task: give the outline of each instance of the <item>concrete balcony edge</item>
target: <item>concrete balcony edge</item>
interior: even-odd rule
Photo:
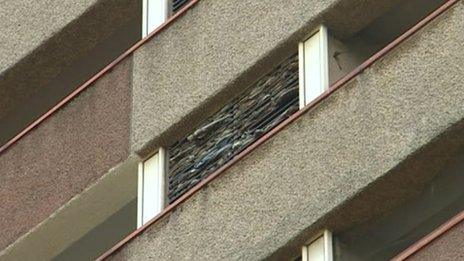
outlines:
[[[290,5],[286,2],[264,1],[232,1],[225,3],[207,0],[201,0],[169,29],[161,33],[134,52],[134,64],[133,77],[134,81],[131,146],[133,152],[145,156],[158,147],[171,144],[186,134],[204,119],[213,113],[284,59],[297,52],[298,42],[303,40],[321,23],[325,23],[334,35],[347,36],[357,32],[395,4],[398,0],[354,1],[335,0],[319,1],[295,1]]]
[[[50,260],[75,242],[91,230],[97,225],[103,222],[114,213],[135,199],[137,194],[137,181],[136,176],[138,165],[140,159],[136,156],[130,156],[125,161],[112,168],[108,173],[104,175],[97,181],[57,210],[50,216],[6,248],[0,252],[0,259],[5,260]]]

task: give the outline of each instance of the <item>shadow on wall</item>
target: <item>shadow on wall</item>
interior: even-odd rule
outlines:
[[[335,244],[336,260],[388,260],[401,251],[405,249],[464,209],[464,190],[461,188],[464,183],[464,155],[462,152],[455,160],[441,171],[424,189],[421,195],[411,200],[381,217],[350,229],[337,235]]]
[[[104,222],[100,224],[90,231],[80,239],[74,243],[69,247],[52,259],[57,261],[62,260],[70,261],[93,260],[99,256],[118,242],[124,237],[136,229],[137,221],[136,223],[137,211],[137,200],[134,200],[128,204],[110,217]]]
[[[395,6],[357,33],[345,38],[337,38],[329,34],[329,44],[328,48],[329,54],[329,66],[330,84],[332,84],[350,72],[359,65],[417,23],[420,20],[446,2],[445,0],[432,0],[428,1],[418,0],[409,0]]]
[[[71,56],[65,60],[56,56],[56,62],[50,62],[51,59],[42,56],[52,57],[63,54],[58,52],[68,52],[72,46],[64,46],[70,34],[67,28],[53,37],[34,53],[32,60],[40,60],[40,65],[38,61],[22,61],[16,66],[2,75],[0,83],[0,90],[8,94],[8,103],[2,104],[0,112],[0,146],[6,143],[35,120],[45,113],[60,101],[127,50],[141,38],[141,14],[138,14],[124,24],[120,25],[116,28],[111,28],[111,32],[103,39],[86,39],[76,44],[76,48],[84,48],[98,40],[89,50],[76,50],[78,57]],[[72,24],[68,25],[74,33],[82,31],[85,37],[88,32],[79,27],[82,22],[77,25]],[[89,11],[81,20],[92,21],[99,24],[92,20],[97,15]],[[96,12],[102,8],[110,8],[106,6],[94,8]],[[139,4],[129,4],[131,8],[136,8]],[[15,86],[17,90],[11,90],[10,86]],[[58,69],[56,63],[61,63]],[[75,38],[69,41],[77,41]]]

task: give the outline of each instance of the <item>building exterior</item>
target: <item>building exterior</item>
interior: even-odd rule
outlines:
[[[457,0],[322,0],[263,1],[173,0],[133,0],[29,1],[1,1],[0,134],[0,260],[388,260],[464,260],[463,240],[464,201],[463,180],[464,134],[464,66],[464,2]]]

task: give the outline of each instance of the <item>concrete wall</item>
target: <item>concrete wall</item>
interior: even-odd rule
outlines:
[[[342,78],[367,59],[370,55],[374,53],[373,47],[369,48],[370,46],[359,41],[358,40],[359,45],[363,45],[363,52],[356,49],[349,45],[347,45],[334,37],[329,33],[328,46],[328,56],[329,78],[329,86],[336,82],[338,80]]]
[[[62,260],[71,261],[94,260],[108,249],[113,246],[126,236],[136,229],[137,225],[137,199],[133,199],[133,200],[115,213],[107,218],[103,223],[99,224],[89,231],[83,236],[53,258],[53,260],[58,261]],[[133,175],[135,181],[135,175]]]
[[[464,191],[461,186],[464,182],[464,148],[460,150],[447,162],[439,164],[438,173],[435,178],[424,187],[418,196],[406,201],[400,206],[368,221],[336,233],[334,239],[334,260],[348,261],[369,260],[389,260],[425,236],[463,210],[464,202]],[[430,150],[436,154],[443,145],[437,146],[429,143]],[[450,147],[447,147],[448,153],[453,154]],[[421,174],[427,173],[431,170],[427,170]],[[416,160],[421,156],[415,155]],[[436,157],[442,161],[443,157]],[[425,165],[418,168],[424,169]]]
[[[141,24],[141,1],[123,0],[42,1],[0,1],[0,20],[2,24],[0,31],[0,127],[0,144],[4,144],[31,122],[47,111],[66,95],[83,83],[127,49],[140,38]]]
[[[356,34],[342,38],[333,37],[332,32],[329,33],[328,49],[329,55],[329,83],[332,84],[347,74],[375,53],[384,47],[440,6],[444,4],[445,0],[433,0],[425,2],[421,0],[410,0],[400,2],[378,17],[368,25]]]
[[[0,249],[4,248],[44,220],[72,198],[97,180],[112,167],[127,158],[129,154],[129,140],[131,93],[132,60],[129,58],[103,77],[72,101],[3,153],[0,158],[0,196],[2,200],[0,206],[0,230],[2,234],[0,241]]]
[[[34,1],[21,0],[17,1],[1,1],[0,18],[2,22],[1,32],[2,38],[1,47],[0,72],[2,72],[16,63],[29,53],[39,46],[55,33],[60,30],[72,21],[84,13],[89,8],[96,4],[99,0],[87,0],[58,2],[42,1]]]
[[[438,260],[445,261],[464,260],[464,222],[462,222],[433,241],[418,252],[413,255],[406,260],[410,261],[431,261]]]
[[[257,260],[268,257],[278,260],[295,256],[301,245],[315,230],[327,225],[335,230],[350,226],[369,215],[377,214],[403,200],[404,196],[414,192],[416,187],[433,177],[441,163],[448,160],[456,146],[462,149],[462,123],[458,131],[459,137],[444,135],[442,145],[433,157],[428,153],[418,161],[413,156],[414,152],[420,151],[438,136],[462,121],[464,115],[463,68],[458,65],[463,63],[464,52],[462,46],[464,39],[462,34],[464,6],[461,2],[333,95],[234,166],[171,213],[145,231],[112,257],[116,260],[189,260],[193,259],[210,260]],[[385,190],[364,197],[364,201],[351,203],[346,199],[351,199],[369,189],[370,185],[387,181]],[[148,48],[161,44],[163,36],[158,41],[154,41],[140,52],[148,52]],[[341,210],[344,203],[353,204],[338,216],[333,213]],[[204,7],[215,4],[205,1]],[[389,177],[395,177],[395,182],[389,181]],[[405,161],[410,163],[405,166],[400,165]],[[332,223],[326,222],[332,216]],[[234,62],[233,58],[224,62]]]
[[[136,51],[134,62],[134,83],[132,135],[132,149],[144,156],[159,145],[167,146],[179,139],[198,124],[255,81],[259,75],[263,75],[272,69],[276,64],[297,51],[298,42],[302,40],[323,21],[337,37],[341,37],[354,34],[397,2],[393,0],[367,0],[343,1],[339,0],[309,1],[303,0],[291,1],[258,1],[248,0],[224,1],[202,0],[191,10],[155,38]]]
[[[51,215],[5,249],[0,252],[0,260],[50,260],[54,258],[61,257],[68,259],[82,256],[93,257],[97,256],[110,247],[136,226],[136,213],[133,213],[137,192],[137,169],[140,159],[131,156],[123,162],[113,167],[96,182],[89,186],[81,193],[75,196]],[[81,253],[84,246],[85,254]]]

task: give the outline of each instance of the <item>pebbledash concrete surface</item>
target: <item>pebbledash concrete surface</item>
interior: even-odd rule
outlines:
[[[0,156],[0,198],[5,199],[0,206],[0,228],[2,235],[0,242],[0,249],[3,249],[51,215],[59,208],[96,181],[117,164],[127,159],[129,152],[129,142],[132,60],[128,59],[111,72],[97,82],[69,104],[27,135]]]
[[[0,35],[5,36],[2,40],[0,71],[4,71],[32,52],[36,48],[46,41],[55,33],[82,14],[89,8],[97,2],[97,0],[85,0],[67,4],[61,4],[43,1],[35,1],[20,0],[14,1],[2,2],[2,7],[0,10],[0,15],[2,22],[2,26],[0,29]],[[21,30],[17,29],[22,26]]]
[[[134,53],[134,79],[131,145],[133,151],[145,156],[158,146],[167,146],[181,138],[208,116],[215,112],[231,99],[284,59],[297,51],[298,42],[310,34],[323,20],[336,36],[352,35],[399,1],[393,0],[362,0],[348,1],[332,0],[314,1],[298,0],[289,2],[266,0],[261,1],[247,0],[225,1],[202,0],[172,25]]]
[[[114,218],[109,225],[110,232],[98,230],[95,232],[100,232],[97,237],[93,232],[97,224],[103,224],[103,229],[108,228],[107,220],[119,211],[124,210],[134,202],[136,206],[137,181],[134,175],[137,171],[140,158],[130,156],[125,161],[115,166],[97,181],[78,194],[38,225],[29,231],[5,249],[0,252],[0,260],[49,260],[58,258],[58,260],[71,260],[94,259],[97,254],[102,252],[114,245],[121,237],[128,234],[136,228],[136,211],[125,213],[125,221],[114,226]],[[82,239],[85,244],[79,244]]]
[[[417,191],[439,168],[462,149],[463,81],[462,20],[463,6],[461,2],[313,110],[308,113],[244,159],[114,255],[114,259],[202,259],[276,259],[296,256],[307,237],[324,225],[338,231],[392,207]],[[334,36],[351,36],[400,0],[354,0],[294,1],[290,4],[277,1],[226,1],[202,0],[173,24],[135,52],[135,61],[126,61],[12,147],[0,157],[0,168],[11,174],[4,177],[2,197],[12,198],[17,192],[5,185],[18,179],[12,169],[20,169],[29,175],[17,204],[25,200],[36,209],[20,209],[22,214],[36,211],[40,216],[29,215],[30,220],[6,221],[2,226],[12,226],[0,243],[6,245],[16,240],[0,259],[13,260],[54,256],[56,249],[41,246],[51,231],[58,234],[48,243],[64,247],[76,228],[65,225],[71,220],[81,222],[74,213],[96,213],[83,218],[88,223],[76,225],[82,232],[94,225],[92,218],[103,219],[102,193],[111,196],[109,186],[119,189],[118,177],[131,186],[128,173],[135,175],[139,155],[144,156],[159,145],[170,145],[182,137],[297,49],[297,43],[305,38],[321,22],[327,23]],[[35,68],[30,76],[41,75],[43,83],[51,79],[59,62],[43,56],[62,43],[57,53],[61,54],[79,46],[72,36],[69,42],[58,41],[81,26],[99,24],[79,19],[69,27],[59,21],[60,34],[53,39],[53,26],[38,26],[44,32],[34,37],[35,30],[22,31],[23,38],[33,34],[35,45],[45,41],[42,51],[23,56],[32,46],[19,45],[8,72],[27,72],[26,68]],[[121,199],[129,202],[135,190],[132,186]],[[56,173],[49,174],[44,162],[49,166],[59,166]],[[33,195],[38,185],[43,189],[38,197]],[[34,61],[43,60],[47,66],[38,67]],[[89,15],[99,21],[97,9]],[[30,152],[31,147],[43,142],[47,143]],[[92,43],[81,43],[83,48],[91,48]],[[57,179],[59,170],[67,174]],[[78,16],[83,9],[70,12]],[[10,219],[15,215],[1,211]],[[84,164],[96,160],[96,165]]]
[[[427,180],[436,174],[436,169],[463,148],[461,133],[462,128],[464,93],[464,67],[464,51],[461,44],[464,40],[463,26],[464,5],[460,2],[327,99],[316,108],[306,114],[231,168],[168,215],[138,236],[113,255],[114,260],[130,260],[151,259],[158,260],[219,259],[258,260],[267,257],[273,259],[295,256],[305,237],[324,225],[337,224],[334,229],[343,229],[370,215],[378,214],[401,201],[404,196],[412,194]],[[375,196],[363,197],[363,192],[381,186],[389,187]],[[359,208],[350,208],[350,215],[334,215],[339,211],[349,211],[343,208],[344,204],[353,204]],[[421,164],[430,168],[415,168]]]
[[[2,24],[0,31],[0,125],[3,129],[0,133],[0,143],[3,144],[44,113],[81,84],[87,80],[140,39],[141,7],[141,1],[127,0],[112,1],[108,0],[56,1],[1,1],[0,6],[0,20]]]
[[[408,261],[436,260],[460,260],[464,259],[464,255],[461,250],[464,249],[464,241],[462,240],[462,236],[464,232],[464,222],[461,222],[443,235],[427,246],[415,254],[408,258]]]

